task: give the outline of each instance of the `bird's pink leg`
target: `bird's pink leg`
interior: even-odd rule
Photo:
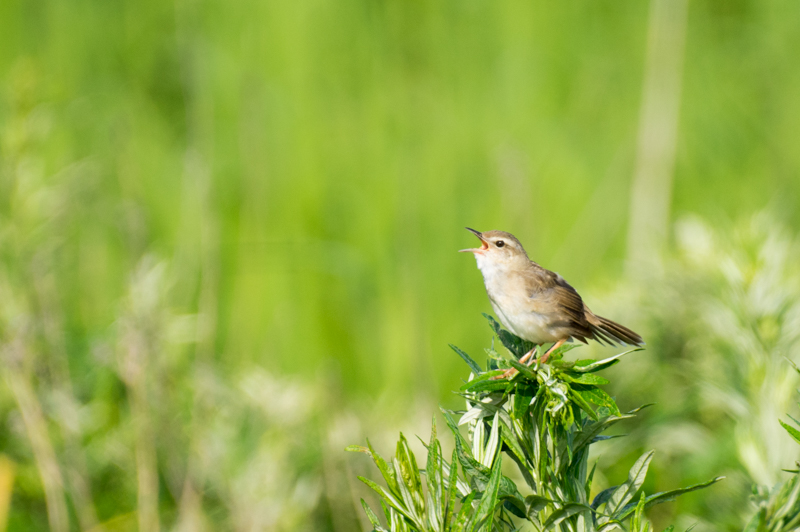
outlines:
[[[528,362],[532,357],[536,350],[536,345],[534,344],[533,348],[519,359],[519,363],[524,364]],[[496,379],[506,379],[512,376],[518,372],[515,368],[511,368],[507,370],[501,375],[494,378]]]
[[[566,339],[562,339],[552,345],[547,351],[539,360],[538,362],[543,363],[545,363],[552,352],[566,342]]]
[[[524,364],[532,357],[536,350],[537,345],[534,345],[533,348],[519,359],[519,363]]]

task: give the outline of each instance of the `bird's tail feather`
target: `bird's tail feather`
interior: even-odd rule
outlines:
[[[612,345],[616,343],[640,346],[644,344],[643,338],[635,332],[615,322],[597,315],[594,315],[589,319],[590,329],[594,335],[596,340],[601,343],[606,342]]]

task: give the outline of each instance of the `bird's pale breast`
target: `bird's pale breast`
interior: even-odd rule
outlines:
[[[560,326],[561,322],[550,313],[540,312],[540,302],[534,294],[533,298],[525,285],[524,277],[516,275],[503,271],[494,264],[487,261],[485,264],[478,264],[484,278],[485,287],[494,311],[504,327],[522,338],[538,344],[554,342],[565,336]]]

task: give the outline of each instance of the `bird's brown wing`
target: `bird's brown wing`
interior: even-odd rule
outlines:
[[[533,310],[541,314],[552,314],[554,317],[552,325],[566,328],[572,337],[584,343],[589,339],[593,339],[602,344],[606,343],[610,345],[619,344],[644,345],[642,337],[633,331],[615,322],[594,314],[585,304],[576,290],[557,273],[547,270],[535,263],[531,262],[531,267],[526,273],[529,277],[527,284],[530,288],[529,296],[534,303]]]
[[[577,291],[558,274],[544,268],[532,262],[531,267],[526,272],[528,292],[536,312],[541,314],[552,315],[555,322],[552,326],[568,328],[573,338],[586,343],[587,338],[591,339],[595,337],[586,318],[586,307]]]

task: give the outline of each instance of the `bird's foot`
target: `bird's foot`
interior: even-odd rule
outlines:
[[[547,351],[538,361],[540,363],[545,363],[553,351],[562,345],[566,342],[566,339],[562,339],[552,345]]]
[[[514,368],[509,368],[511,369],[506,370],[503,374],[492,377],[492,380],[496,380],[509,379],[513,377],[519,371]]]

